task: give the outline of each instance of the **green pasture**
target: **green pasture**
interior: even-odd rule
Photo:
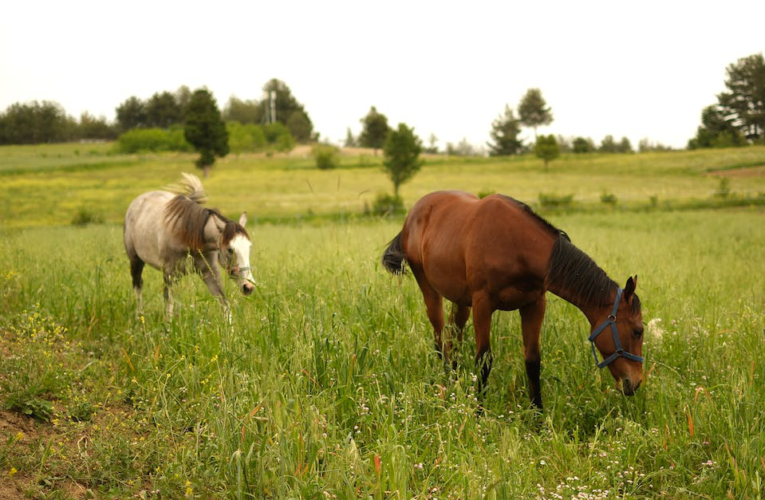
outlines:
[[[135,163],[80,170],[70,146],[58,146],[62,162],[43,165],[29,159],[30,173],[0,173],[0,494],[16,492],[39,498],[264,498],[761,498],[765,489],[765,368],[763,342],[765,331],[765,210],[757,205],[709,210],[641,206],[664,188],[671,203],[711,199],[720,182],[707,171],[765,165],[765,147],[705,152],[563,158],[543,174],[538,159],[433,159],[403,192],[408,205],[426,191],[444,187],[503,192],[535,202],[539,192],[578,193],[579,206],[546,214],[619,283],[636,274],[647,327],[644,347],[646,380],[634,398],[621,396],[608,372],[596,369],[589,349],[587,320],[575,307],[551,295],[542,332],[542,391],[545,407],[541,415],[530,410],[517,313],[495,313],[492,334],[494,364],[482,416],[477,416],[471,324],[456,352],[458,370],[447,373],[432,347],[432,334],[415,280],[388,275],[378,262],[385,245],[400,229],[403,220],[358,216],[377,191],[390,189],[373,156],[345,156],[343,168],[323,173],[312,168],[310,159],[244,156],[221,162],[205,184],[212,203],[232,215],[244,208],[259,222],[248,227],[254,243],[251,261],[259,286],[254,296],[242,297],[232,282],[225,284],[234,311],[231,325],[197,276],[187,276],[176,286],[177,315],[164,321],[160,273],[145,269],[144,316],[137,319],[119,222],[126,205],[137,193],[165,185],[190,168],[191,156],[167,155],[125,158],[102,156]],[[731,197],[756,197],[765,187],[762,177],[731,178]],[[69,222],[82,203],[102,213],[107,223],[77,227]],[[599,202],[604,186],[620,200],[615,208]],[[0,170],[12,171],[10,153],[5,150]],[[33,156],[48,147],[36,147],[24,153]],[[310,210],[322,216],[303,223]]]
[[[530,156],[514,158],[467,158],[430,157],[418,175],[402,188],[402,195],[409,206],[426,193],[441,189],[461,189],[477,193],[502,192],[537,206],[540,193],[558,196],[573,195],[575,208],[593,210],[608,208],[600,200],[603,194],[614,194],[621,209],[678,208],[709,203],[720,186],[720,178],[709,172],[765,166],[765,146],[738,149],[620,155],[616,154],[570,155],[552,162],[548,173],[543,170],[541,160]],[[38,146],[0,147],[0,227],[19,227],[69,224],[76,214],[84,210],[108,222],[119,223],[129,202],[139,193],[160,188],[176,180],[183,171],[193,171],[193,154],[171,153],[136,155],[115,155],[109,143]],[[362,214],[366,207],[372,206],[378,193],[393,191],[381,167],[381,157],[368,152],[343,156],[341,168],[324,172],[316,169],[307,147],[288,156],[255,154],[231,155],[218,162],[205,183],[211,204],[232,215],[243,209],[261,219],[274,220],[322,216],[341,218]],[[732,177],[728,189],[740,200],[765,200],[765,176]]]

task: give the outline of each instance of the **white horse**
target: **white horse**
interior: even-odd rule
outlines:
[[[249,255],[252,244],[244,227],[246,223],[246,213],[242,213],[238,223],[224,217],[219,211],[202,206],[206,197],[201,181],[196,176],[184,173],[181,182],[167,191],[151,191],[138,196],[130,205],[125,216],[124,229],[124,243],[131,267],[131,274],[137,302],[137,315],[142,313],[142,271],[146,263],[163,272],[166,314],[169,319],[173,312],[173,300],[171,286],[177,277],[186,273],[187,256],[191,255],[195,271],[199,273],[213,295],[218,298],[228,315],[228,304],[225,297],[216,260],[232,278],[236,279],[243,294],[250,295],[254,289],[254,283],[249,262]]]

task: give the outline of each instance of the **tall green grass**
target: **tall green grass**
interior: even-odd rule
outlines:
[[[596,369],[590,355],[585,318],[572,305],[551,297],[542,332],[544,413],[530,411],[517,313],[495,313],[492,334],[494,362],[483,416],[478,417],[474,380],[472,326],[456,352],[460,368],[448,374],[432,348],[432,333],[414,279],[389,276],[378,263],[384,244],[401,229],[398,221],[254,226],[252,263],[260,286],[252,297],[238,296],[233,283],[227,284],[234,317],[230,326],[198,277],[188,276],[177,286],[178,315],[164,322],[160,273],[145,269],[144,317],[136,320],[127,260],[121,247],[121,228],[109,226],[4,231],[0,240],[1,325],[12,342],[30,342],[30,331],[67,327],[63,338],[12,350],[31,359],[58,361],[70,389],[56,384],[33,397],[54,402],[58,438],[35,445],[3,447],[0,435],[0,472],[15,468],[35,485],[37,494],[58,490],[66,477],[94,491],[124,497],[150,491],[166,496],[233,497],[518,498],[707,497],[757,498],[762,494],[765,456],[763,368],[765,227],[761,210],[717,211],[556,215],[550,220],[563,229],[619,283],[635,273],[648,328],[644,348],[647,381],[633,399],[616,392],[610,373]],[[12,380],[16,372],[32,378],[48,372],[5,360],[0,365],[0,380]],[[0,397],[2,405],[23,389],[12,382]]]

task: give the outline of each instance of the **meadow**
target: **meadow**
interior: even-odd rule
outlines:
[[[574,206],[543,212],[620,284],[636,273],[647,330],[644,347],[646,380],[634,398],[621,396],[608,372],[596,370],[589,350],[587,321],[575,307],[551,295],[542,332],[542,414],[530,410],[517,313],[495,313],[492,334],[494,362],[482,416],[477,414],[471,323],[457,352],[458,369],[447,373],[432,347],[432,334],[415,280],[390,276],[379,265],[380,254],[404,220],[363,216],[364,202],[389,187],[374,155],[347,155],[341,169],[320,173],[307,158],[245,156],[224,160],[205,183],[211,202],[232,217],[245,208],[258,222],[247,228],[255,241],[251,261],[259,287],[252,297],[238,295],[233,283],[226,283],[234,314],[230,325],[198,277],[185,277],[176,288],[177,316],[164,322],[160,273],[145,270],[144,316],[137,319],[119,223],[130,198],[172,182],[191,165],[191,155],[114,156],[104,144],[88,154],[82,144],[0,149],[0,478],[0,497],[22,493],[41,498],[104,497],[373,498],[761,498],[765,489],[765,364],[762,359],[765,324],[765,211],[758,201],[765,189],[765,177],[730,177],[730,192],[721,200],[716,171],[742,172],[765,164],[765,148],[562,158],[545,174],[538,159],[433,159],[402,192],[408,205],[428,191],[445,188],[501,192],[536,203],[539,193],[576,194]],[[73,227],[70,222],[83,205],[105,223]],[[604,189],[618,198],[616,205],[600,203]]]

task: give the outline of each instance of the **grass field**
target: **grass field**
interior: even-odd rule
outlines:
[[[388,276],[377,262],[386,242],[399,231],[402,221],[357,217],[363,205],[356,190],[376,191],[388,188],[381,171],[352,155],[341,170],[318,173],[305,159],[244,157],[225,161],[206,184],[212,202],[231,215],[241,208],[264,220],[292,217],[289,223],[264,222],[249,228],[254,240],[252,263],[259,286],[255,296],[243,297],[227,282],[234,320],[230,326],[198,277],[186,277],[177,288],[178,316],[163,322],[160,273],[145,271],[144,318],[134,318],[134,301],[118,221],[132,196],[171,182],[189,166],[190,157],[172,155],[142,158],[102,157],[136,163],[83,168],[64,161],[67,146],[50,146],[62,150],[61,162],[26,161],[27,174],[14,170],[12,157],[40,155],[47,147],[2,152],[0,214],[0,406],[0,498],[20,493],[47,498],[125,497],[344,498],[612,498],[616,497],[719,498],[762,498],[765,479],[765,363],[762,358],[765,329],[765,213],[760,206],[682,211],[640,208],[653,195],[674,203],[710,199],[720,181],[706,172],[765,165],[765,149],[562,159],[545,175],[538,160],[434,160],[403,191],[408,204],[428,190],[445,187],[500,191],[534,202],[539,192],[576,193],[577,207],[548,213],[549,220],[563,229],[619,283],[636,273],[648,329],[644,346],[646,381],[633,399],[620,396],[609,373],[598,371],[591,359],[584,316],[568,303],[551,296],[542,332],[544,413],[530,411],[517,313],[495,313],[492,342],[495,359],[483,416],[476,416],[471,326],[456,353],[460,368],[448,375],[433,350],[429,324],[414,279]],[[102,213],[107,223],[74,228],[68,223],[81,202]],[[765,187],[763,178],[731,179],[732,196],[755,198]],[[604,185],[621,200],[616,208],[602,206],[599,198]],[[333,216],[304,223],[294,221],[309,210]]]
[[[551,163],[550,172],[544,172],[541,160],[528,156],[511,159],[431,157],[414,180],[402,187],[402,196],[409,205],[432,190],[457,188],[473,192],[501,192],[536,205],[540,193],[562,196],[572,194],[579,209],[602,209],[600,198],[604,193],[616,195],[620,208],[671,207],[694,206],[708,202],[720,185],[720,177],[709,173],[726,169],[765,166],[765,146],[742,149],[621,155],[571,155]],[[177,179],[182,171],[190,171],[195,156],[187,154],[112,155],[109,144],[74,144],[68,145],[3,147],[0,154],[0,227],[27,227],[31,225],[67,225],[82,208],[112,224],[121,222],[126,207],[137,193],[157,189]],[[230,156],[219,162],[206,182],[211,204],[232,215],[245,210],[261,219],[276,220],[309,217],[316,214],[338,218],[362,213],[365,205],[372,205],[378,192],[391,192],[391,186],[380,167],[381,158],[368,153],[344,156],[342,168],[326,171],[316,170],[306,148],[304,155],[266,157],[262,155]],[[751,177],[730,177],[730,191],[742,199],[765,198],[765,175]]]

